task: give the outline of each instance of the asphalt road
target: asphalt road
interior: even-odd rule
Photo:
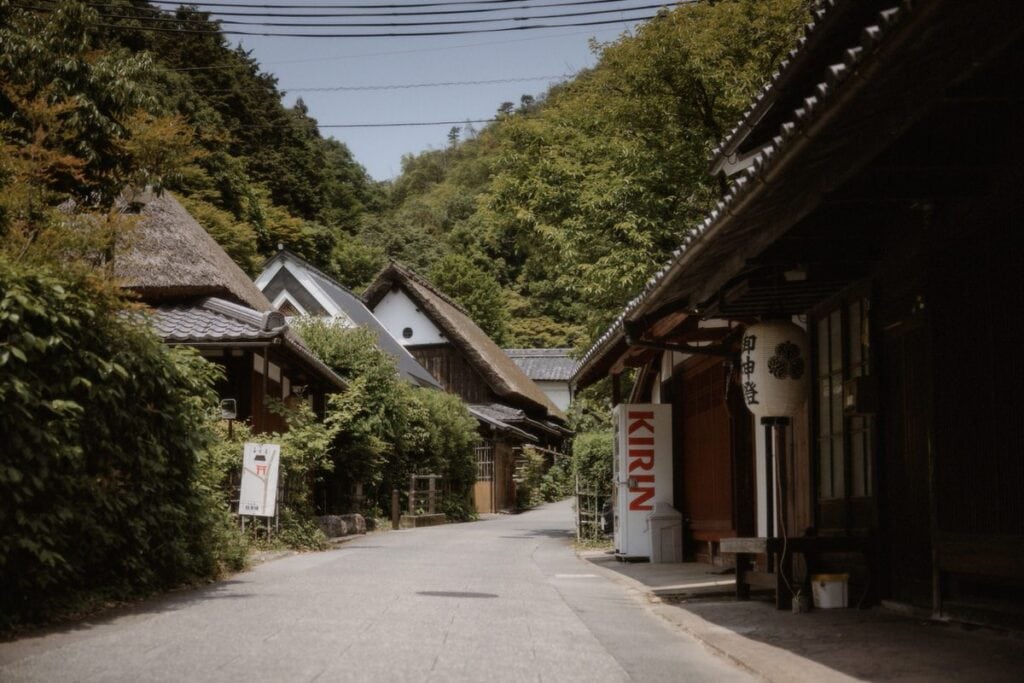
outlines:
[[[571,545],[571,508],[559,502],[527,513],[466,524],[373,534],[329,552],[305,554],[277,560],[199,590],[176,593],[114,614],[39,636],[0,645],[0,681],[574,681],[737,681],[748,677],[654,615],[623,586],[574,556]]]

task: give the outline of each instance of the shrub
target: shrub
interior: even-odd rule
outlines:
[[[7,626],[73,608],[89,595],[118,598],[165,588],[216,574],[224,565],[239,566],[238,546],[225,541],[232,535],[226,507],[214,488],[205,451],[210,439],[208,412],[215,400],[211,389],[217,370],[191,350],[165,348],[137,314],[126,315],[117,296],[85,279],[70,282],[41,267],[14,266],[0,259],[0,433],[4,434],[4,452],[0,467],[0,619]]]
[[[350,384],[345,392],[332,396],[329,402],[327,422],[333,430],[330,458],[334,468],[332,492],[334,499],[325,512],[348,512],[352,502],[336,492],[351,490],[356,482],[363,484],[367,508],[390,510],[391,489],[406,490],[411,474],[440,474],[446,495],[443,505],[446,514],[457,520],[470,519],[474,513],[470,498],[476,475],[476,466],[473,449],[478,440],[475,421],[458,398],[440,391],[412,387],[401,380],[392,358],[378,348],[374,333],[364,328],[345,329],[321,319],[303,318],[295,322],[295,327],[312,350]]]
[[[571,459],[567,457],[559,457],[543,476],[539,489],[540,496],[544,502],[554,502],[574,494],[575,488]]]
[[[612,485],[613,433],[609,430],[578,433],[573,442],[572,466],[574,475],[578,476],[581,488],[599,496],[611,495]]]

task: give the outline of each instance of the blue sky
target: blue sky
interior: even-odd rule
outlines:
[[[301,97],[320,124],[378,123],[490,119],[503,101],[519,102],[521,94],[539,95],[562,76],[593,65],[596,59],[588,44],[591,37],[606,43],[637,24],[631,20],[609,25],[436,37],[306,39],[289,37],[228,37],[252,52],[265,71],[276,75],[288,106]],[[449,125],[416,127],[321,129],[323,134],[344,141],[376,180],[390,179],[400,173],[402,155],[445,146]],[[404,89],[321,92],[303,92],[301,88],[316,88],[550,77],[554,80]],[[605,20],[638,15],[634,13],[598,17]]]

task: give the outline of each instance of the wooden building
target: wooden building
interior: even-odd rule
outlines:
[[[235,399],[238,419],[249,423],[256,432],[282,431],[288,428],[282,417],[268,406],[267,399],[307,401],[322,416],[325,394],[344,390],[344,382],[308,350],[287,323],[242,270],[169,193],[159,196],[145,194],[130,209],[140,217],[126,250],[114,258],[115,275],[148,306],[147,316],[166,344],[194,346],[208,360],[222,365],[226,375],[217,387],[221,399]]]
[[[1017,4],[993,0],[975,2],[836,0],[819,3],[807,34],[715,152],[711,171],[726,178],[723,199],[580,362],[577,380],[581,385],[630,366],[649,367],[662,348],[693,343],[686,331],[718,319],[739,327],[762,319],[787,318],[806,328],[811,343],[812,394],[791,424],[779,462],[784,487],[774,504],[791,553],[798,552],[806,571],[837,570],[850,572],[852,604],[886,601],[942,617],[1024,625],[1024,481],[1021,392],[1024,363],[1013,345],[1021,338],[1022,254],[1016,226],[1024,201],[1018,187],[1024,105],[1024,13]],[[765,456],[759,426],[752,426],[756,462]],[[742,547],[769,549],[786,566],[769,538]],[[756,498],[762,510],[768,493],[759,481]],[[760,537],[771,527],[757,523]]]
[[[558,451],[569,431],[565,428],[565,415],[545,394],[471,319],[459,305],[407,268],[393,262],[379,274],[363,294],[363,298],[376,317],[441,384],[445,390],[460,397],[480,424],[482,442],[478,452],[479,463],[476,501],[479,512],[490,512],[515,507],[515,489],[512,480],[516,455],[523,445],[530,444],[546,450]]]

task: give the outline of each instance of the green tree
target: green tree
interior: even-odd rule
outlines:
[[[505,341],[508,312],[504,296],[498,281],[486,271],[476,265],[467,257],[460,254],[451,253],[444,256],[434,265],[429,274],[430,280],[436,287],[459,303],[487,335],[500,345]]]

